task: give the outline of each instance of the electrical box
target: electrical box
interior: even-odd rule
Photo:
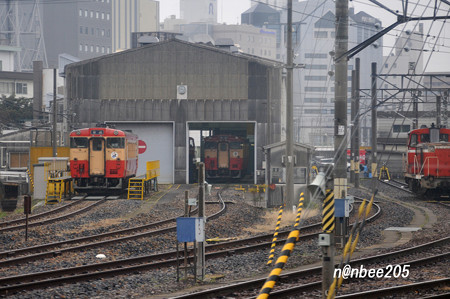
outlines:
[[[347,199],[335,199],[335,217],[349,217],[349,200]]]
[[[204,242],[205,238],[205,219],[202,217],[180,217],[176,219],[177,225],[177,240],[180,242]]]
[[[330,238],[330,234],[319,234],[319,241],[318,245],[321,246],[329,246],[331,245]]]

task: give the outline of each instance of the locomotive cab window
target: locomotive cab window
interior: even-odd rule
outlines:
[[[112,138],[108,138],[107,141],[107,148],[113,148],[115,149],[124,148],[125,142],[124,143],[124,138],[118,138],[114,137]]]
[[[92,139],[92,150],[95,151],[101,151],[102,149],[103,140],[101,139]]]
[[[449,141],[448,136],[450,135],[446,134],[440,134],[440,136],[439,141],[442,142],[447,142]]]
[[[416,134],[412,134],[410,138],[410,141],[409,146],[414,147],[418,146],[417,145],[417,136]]]
[[[219,150],[222,151],[227,151],[228,149],[227,143],[221,143],[219,146]]]
[[[430,141],[430,135],[428,134],[421,134],[420,137],[420,142],[423,143],[429,143]]]
[[[87,148],[88,146],[88,138],[84,137],[72,137],[74,138],[70,138],[70,147],[73,148]]]

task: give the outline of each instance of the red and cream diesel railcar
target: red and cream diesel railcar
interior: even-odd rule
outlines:
[[[408,184],[410,190],[418,194],[423,194],[429,190],[435,190],[441,193],[450,191],[450,129],[435,127],[433,123],[430,128],[424,127],[413,130],[409,133],[407,159],[405,167],[405,179]]]
[[[241,178],[245,175],[248,166],[249,144],[248,139],[242,137],[229,135],[213,135],[215,136],[205,137],[204,139],[203,160],[205,164],[206,178]]]
[[[97,127],[95,128],[85,128],[72,131],[70,135],[70,166],[71,176],[73,180],[74,189],[79,192],[93,193],[101,191],[112,190],[120,191],[126,188],[128,183],[128,179],[135,176],[138,168],[138,136],[129,132],[110,128]]]

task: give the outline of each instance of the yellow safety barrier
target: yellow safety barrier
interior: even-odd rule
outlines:
[[[45,200],[45,204],[52,204],[61,203],[62,199],[73,194],[72,177],[58,177],[56,178],[48,178],[47,183],[46,195]]]
[[[134,178],[129,179],[128,184],[128,192],[127,199],[135,199],[142,200],[144,199],[144,195],[148,194],[152,190],[158,192],[157,179],[160,174],[160,163],[159,159],[154,161],[147,161],[146,168],[146,173],[145,178],[140,177]]]
[[[390,180],[390,176],[388,168],[384,165],[383,165],[380,170],[379,179],[381,179]]]
[[[326,233],[330,233],[334,231],[335,227],[335,205],[334,194],[332,190],[328,189],[327,192],[326,196],[323,202],[322,219],[322,230]]]

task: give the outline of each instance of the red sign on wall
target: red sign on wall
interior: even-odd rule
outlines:
[[[146,151],[147,147],[146,143],[142,140],[138,140],[138,152],[139,154],[143,154]]]

